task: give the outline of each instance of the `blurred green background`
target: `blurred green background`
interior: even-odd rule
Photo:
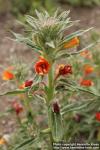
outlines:
[[[14,15],[18,16],[20,14],[24,14],[28,13],[33,14],[35,9],[39,9],[40,10],[44,8],[48,10],[49,12],[57,8],[57,7],[61,7],[62,5],[66,5],[66,4],[74,6],[87,6],[92,7],[98,5],[100,5],[100,0],[0,0],[0,14],[4,14],[9,12],[13,14]]]

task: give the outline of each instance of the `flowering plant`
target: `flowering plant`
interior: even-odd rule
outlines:
[[[16,41],[24,43],[27,45],[35,52],[38,60],[33,63],[35,63],[32,70],[34,70],[34,76],[33,76],[27,80],[24,78],[23,80],[22,68],[19,72],[13,71],[17,68],[9,68],[3,72],[3,80],[15,81],[18,89],[1,94],[1,96],[8,95],[16,95],[24,101],[13,101],[12,106],[12,111],[15,111],[16,115],[22,131],[24,131],[24,137],[28,139],[21,138],[22,143],[12,148],[18,150],[23,147],[30,146],[28,147],[36,149],[40,148],[53,150],[53,142],[60,142],[63,140],[71,141],[76,134],[76,133],[81,131],[81,123],[78,129],[76,123],[74,127],[72,122],[80,122],[82,118],[84,123],[84,116],[80,116],[83,111],[87,112],[94,108],[94,107],[98,106],[100,97],[99,93],[91,88],[94,83],[86,77],[94,71],[93,67],[88,64],[84,64],[84,77],[81,78],[79,82],[77,82],[76,76],[78,72],[74,70],[78,70],[77,65],[78,62],[75,64],[75,58],[77,61],[77,55],[84,57],[90,57],[90,52],[86,50],[94,44],[90,44],[86,47],[78,51],[77,52],[77,47],[80,43],[79,37],[91,29],[83,30],[79,30],[72,33],[68,34],[68,28],[75,24],[78,21],[71,21],[69,17],[69,11],[65,11],[60,14],[57,10],[51,17],[46,11],[42,13],[36,11],[37,18],[30,16],[26,15],[26,20],[29,25],[28,35],[24,36],[20,35],[22,34],[13,33],[16,38]],[[42,123],[37,123],[37,115],[33,112],[39,110],[44,117],[44,119],[42,119]],[[20,114],[25,111],[25,120],[21,119]],[[79,101],[75,100],[82,94],[83,98]],[[87,96],[84,101],[84,92]],[[100,119],[99,114],[95,117]],[[64,63],[59,64],[63,59]],[[86,129],[88,124],[86,121]],[[36,105],[37,109],[33,106]],[[72,133],[70,130],[72,127]],[[67,36],[65,33],[66,30]],[[96,106],[93,105],[96,104]]]

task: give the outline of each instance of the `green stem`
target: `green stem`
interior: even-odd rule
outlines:
[[[20,115],[16,115],[17,121],[20,126],[22,126],[21,120],[19,116]]]
[[[51,118],[49,110],[50,105],[49,107],[48,105],[48,125],[50,129],[49,135],[50,141],[50,150],[53,150],[53,139],[51,129]]]
[[[51,108],[50,103],[53,99],[54,97],[54,84],[53,73],[53,69],[51,68],[48,75],[48,86],[47,99],[47,107],[48,111],[47,109],[48,113],[48,127],[51,129],[51,118],[49,110],[51,110],[49,108],[50,106]],[[50,150],[53,150],[53,141],[52,132],[50,131],[49,135],[50,141]]]
[[[54,89],[53,76],[53,72],[52,68],[51,68],[48,75],[48,94],[47,95],[49,103],[53,98],[54,96]]]
[[[27,93],[26,95],[26,100],[25,98],[24,102],[27,112],[27,117],[30,124],[34,124],[33,125],[36,129],[37,124],[36,126],[36,123],[33,118],[34,118],[34,117],[30,103],[30,99]]]

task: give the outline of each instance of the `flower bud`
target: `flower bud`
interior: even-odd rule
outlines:
[[[23,110],[23,106],[21,104],[16,101],[15,100],[12,104],[12,107],[18,116]]]
[[[30,87],[33,83],[33,81],[31,80],[26,80],[25,83],[25,87]]]
[[[53,112],[58,113],[60,113],[60,108],[58,103],[56,102],[54,102],[53,105]]]

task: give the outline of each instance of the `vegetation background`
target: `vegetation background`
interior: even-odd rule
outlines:
[[[25,22],[24,21],[24,15],[26,14],[35,15],[34,10],[35,12],[35,9],[41,10],[45,9],[49,11],[51,13],[58,8],[62,10],[69,10],[71,11],[70,15],[72,18],[72,20],[80,20],[80,22],[70,30],[73,31],[77,29],[84,28],[94,27],[94,30],[85,38],[84,43],[88,42],[87,41],[88,36],[89,37],[91,41],[95,41],[96,39],[100,37],[99,35],[100,33],[100,0],[49,0],[0,0],[0,75],[4,69],[5,68],[9,66],[7,65],[11,65],[12,60],[20,60],[20,59],[24,62],[28,63],[32,61],[33,57],[33,53],[31,56],[31,50],[29,54],[28,48],[25,45],[16,43],[15,41],[11,41],[8,37],[12,37],[10,30],[11,32],[11,30],[19,32],[23,32],[23,30],[22,26],[19,22],[18,20]],[[0,117],[0,135],[9,134],[16,129],[17,126],[13,114],[12,115],[8,115],[4,117]],[[10,101],[8,97],[3,97],[5,98],[0,98],[0,113],[4,112],[9,104]],[[99,48],[99,46],[96,46],[95,55],[95,60],[97,59],[98,60],[100,55]],[[3,82],[1,79],[0,82],[2,86],[0,86],[0,92],[2,92],[4,87]],[[6,88],[9,88],[9,85],[6,85]],[[100,62],[96,62],[96,63],[100,63]]]

